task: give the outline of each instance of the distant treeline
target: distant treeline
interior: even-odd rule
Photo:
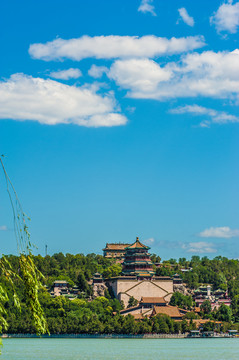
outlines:
[[[70,300],[64,297],[51,298],[48,293],[43,293],[40,297],[43,308],[47,319],[49,330],[51,334],[83,334],[87,333],[92,334],[143,334],[148,333],[177,334],[180,332],[184,333],[197,328],[193,320],[194,314],[188,313],[182,321],[175,321],[165,315],[158,315],[149,319],[144,319],[137,322],[131,315],[121,316],[119,313],[121,306],[120,302],[115,299],[108,299],[105,297],[99,297],[90,302],[83,299]],[[7,319],[9,323],[9,328],[7,332],[11,334],[22,333],[24,334],[35,333],[35,329],[32,322],[30,313],[23,302],[22,305],[22,310],[20,315],[11,305],[9,308]],[[235,329],[239,330],[239,323],[225,322],[219,326],[209,319],[207,323],[203,325],[205,331],[225,331],[228,329]]]
[[[185,332],[196,327],[193,322],[194,314],[189,313],[183,321],[177,322],[164,315],[159,315],[153,318],[137,321],[130,315],[123,317],[118,313],[123,307],[117,299],[113,299],[107,290],[104,296],[89,302],[88,300],[92,295],[92,289],[89,282],[95,272],[100,272],[105,278],[121,274],[121,265],[115,263],[113,259],[107,259],[100,255],[91,254],[87,255],[79,254],[75,255],[58,253],[51,256],[42,257],[40,255],[33,257],[38,268],[44,275],[46,288],[41,290],[40,301],[43,307],[51,334],[82,333],[99,333],[106,334],[110,333],[123,334],[164,333],[172,333]],[[223,330],[230,328],[238,328],[239,318],[239,261],[220,257],[210,260],[205,257],[201,259],[194,255],[190,262],[183,258],[178,261],[171,259],[155,270],[157,275],[171,275],[179,273],[190,289],[195,289],[202,283],[210,283],[214,289],[220,288],[227,289],[232,300],[232,309],[223,306],[218,312],[213,312],[208,305],[204,304],[201,315],[210,321],[204,325],[206,330],[212,330],[214,326],[213,319],[224,321]],[[21,302],[21,313],[15,308],[11,296],[5,305],[9,326],[8,333],[35,333],[30,314],[25,304],[24,289],[16,278],[15,283]],[[71,286],[76,285],[80,291],[79,298],[72,301],[62,297],[52,298],[47,291],[52,285],[53,281],[58,279],[67,280]],[[170,304],[189,309],[193,307],[192,297],[175,293]],[[18,256],[7,256],[15,271],[19,269]],[[160,259],[156,255],[152,255],[152,261],[157,264]],[[187,272],[180,271],[185,268],[191,270]],[[7,285],[2,281],[3,287]]]

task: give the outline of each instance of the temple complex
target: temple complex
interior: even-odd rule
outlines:
[[[104,280],[106,285],[118,300],[123,301],[125,306],[127,307],[130,298],[133,297],[137,300],[140,301],[143,296],[152,297],[163,298],[167,301],[169,301],[174,291],[173,288],[173,279],[168,276],[156,276],[154,271],[152,262],[148,251],[150,248],[139,241],[137,237],[136,240],[133,244],[128,244],[124,249],[124,256],[122,276],[120,276]],[[105,252],[108,246],[104,250]]]
[[[228,306],[231,306],[231,299],[228,295],[227,291],[220,289],[213,291],[211,285],[207,284],[209,285],[203,285],[196,289],[193,294],[193,298],[195,302],[197,307],[201,306],[206,299],[210,302],[212,309],[214,309],[218,310],[222,303]]]

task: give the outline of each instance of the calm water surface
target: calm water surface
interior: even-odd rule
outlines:
[[[1,360],[70,360],[129,360],[133,359],[140,360],[178,360],[182,359],[205,360],[239,360],[239,339],[233,339],[4,339]]]

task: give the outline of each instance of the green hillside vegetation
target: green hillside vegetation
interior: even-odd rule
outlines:
[[[100,272],[105,278],[120,275],[121,271],[121,265],[115,264],[114,260],[107,259],[100,255],[91,254],[87,255],[79,254],[75,255],[58,253],[51,256],[43,257],[39,255],[34,257],[35,264],[45,277],[43,281],[45,287],[40,291],[39,299],[46,317],[50,333],[55,334],[80,333],[88,333],[92,334],[99,333],[106,334],[110,333],[123,334],[164,333],[172,333],[185,332],[196,327],[191,320],[198,316],[190,311],[182,322],[176,322],[164,315],[159,315],[153,318],[137,321],[130,315],[123,317],[118,313],[123,307],[118,300],[111,297],[107,290],[104,296],[90,301],[92,294],[92,289],[89,283],[94,273]],[[173,259],[164,263],[162,267],[157,269],[157,275],[172,275],[177,272],[181,275],[183,279],[191,289],[195,289],[201,284],[209,283],[215,288],[228,288],[229,295],[232,299],[232,308],[222,305],[218,311],[213,311],[206,302],[201,309],[201,317],[208,319],[209,323],[205,325],[205,329],[212,329],[214,325],[213,320],[224,321],[223,330],[238,328],[239,324],[239,261],[218,257],[212,260],[192,256],[191,262],[181,258],[178,262]],[[13,305],[13,301],[10,296],[5,305],[7,312],[6,318],[9,324],[8,333],[34,333],[35,330],[30,312],[25,301],[25,291],[21,283],[16,279],[15,284],[21,303],[21,313]],[[52,298],[47,291],[56,279],[61,280],[67,280],[71,286],[77,286],[80,291],[79,297],[74,300],[70,300],[62,296]],[[185,296],[176,292],[172,298],[170,304],[190,310],[194,305],[191,296]],[[15,256],[6,256],[16,273],[19,269],[19,258]],[[7,289],[8,285],[2,278],[1,285],[10,293],[12,289]],[[193,268],[187,272],[181,272],[182,268]]]

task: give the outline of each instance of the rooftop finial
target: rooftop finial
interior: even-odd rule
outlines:
[[[136,241],[139,241],[139,237],[136,237]]]

